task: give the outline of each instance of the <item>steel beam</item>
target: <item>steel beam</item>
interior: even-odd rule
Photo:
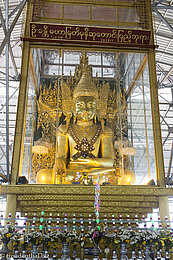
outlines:
[[[17,68],[14,57],[10,43],[10,40],[9,42],[9,50],[11,58],[11,59],[15,73],[15,74],[16,79],[20,78],[19,77],[18,73]],[[2,26],[4,31],[5,37],[7,34],[6,28],[5,24],[1,8],[0,9],[0,17],[2,24]]]
[[[19,79],[19,76],[16,64],[13,53],[10,43],[9,44],[9,54],[10,52],[11,59],[13,66],[15,74],[15,78],[18,82]]]
[[[5,18],[6,36],[7,37],[6,46],[6,160],[7,166],[6,164],[7,176],[8,180],[10,175],[9,166],[9,48],[10,34],[8,32],[9,23],[8,18],[8,0],[6,0],[6,4],[5,13],[6,13]]]
[[[0,147],[1,152],[2,150],[2,157],[0,159],[1,159],[5,156],[6,158],[6,153],[3,148],[1,144]],[[2,133],[1,132],[1,134],[2,134]]]
[[[166,24],[169,29],[173,32],[173,28],[163,15],[158,11],[155,5],[152,5],[152,9],[160,18],[164,23],[165,24]]]
[[[156,61],[156,64],[159,64],[157,63],[165,65],[172,67],[172,62],[170,63],[165,62],[161,61]]]
[[[169,126],[165,119],[165,115],[164,118],[161,114],[160,116],[162,119],[161,125],[162,125],[164,121],[165,123],[169,128]]]
[[[163,117],[161,116],[162,117],[161,126],[163,121],[166,117],[166,116],[168,113],[170,109],[170,105],[166,111],[165,115]],[[169,105],[169,102],[168,103]],[[168,127],[168,124],[167,125]]]
[[[173,88],[173,81],[167,84],[163,84],[164,88]]]
[[[0,71],[1,74],[6,75],[6,73],[2,71]],[[13,77],[9,75],[10,78],[13,79],[15,79]]]
[[[22,3],[20,8],[10,27],[8,31],[8,35],[6,35],[1,44],[0,49],[0,56],[2,52],[8,40],[8,39],[10,36],[13,30],[14,26],[15,26],[18,19],[23,9],[26,2],[26,0],[24,0]]]
[[[19,2],[19,5],[14,8],[12,12],[8,15],[8,19],[10,19],[15,13],[19,8],[20,10],[21,4],[22,6],[23,0],[20,4]],[[2,26],[2,22],[0,25],[0,29]]]
[[[158,71],[165,77],[167,73],[168,72],[164,71],[162,67],[158,64],[156,64],[156,70],[160,70]],[[167,78],[171,84],[172,80],[169,75],[168,78]],[[159,86],[158,84],[158,89],[159,87]],[[157,83],[159,84],[159,82]]]
[[[157,3],[155,0],[152,6],[155,5],[156,6],[162,3],[164,0],[159,0]]]
[[[170,135],[170,133],[168,133],[167,137],[164,139],[166,140],[164,140],[162,145],[164,146],[164,145],[169,137]]]
[[[160,32],[156,32],[156,35],[160,37],[166,38],[172,40],[173,38],[173,36],[170,34],[168,34]]]
[[[156,68],[157,74],[157,76],[159,72],[160,73],[165,77],[167,73],[166,70],[165,72],[161,66],[158,65],[160,64],[156,64]],[[169,82],[172,82],[172,80],[169,75],[168,78]],[[158,83],[159,85],[159,80]],[[159,86],[158,85],[158,87],[159,87]]]
[[[138,68],[138,69],[127,90],[126,94],[126,98],[131,95],[131,94],[133,90],[136,85],[136,84],[139,79],[141,75],[141,74],[145,68],[146,65],[148,60],[148,56],[146,55],[145,55],[139,67]]]
[[[169,52],[165,51],[167,52],[164,51],[158,50],[157,49],[156,54],[159,53],[170,56],[173,56],[173,53]],[[165,35],[165,37],[166,37],[166,36]]]
[[[19,89],[19,87],[17,87],[13,93],[9,98],[9,101]],[[2,111],[2,110],[6,105],[6,103],[5,103],[1,105],[0,111]]]
[[[159,83],[160,84],[161,84],[166,80],[167,80],[169,76],[172,72],[173,70],[173,66],[172,66],[169,71],[168,71],[164,77]]]
[[[1,166],[0,167],[0,177],[4,179],[6,181],[8,181],[8,179],[5,175],[3,170]]]
[[[161,6],[157,6],[157,9],[162,10],[160,9],[165,10],[173,10],[173,6],[169,5],[163,5]]]
[[[4,156],[6,159],[6,154],[1,144],[0,147],[0,148],[2,152],[2,154],[0,158],[1,161]],[[12,147],[13,143],[11,143],[11,146],[10,144],[9,148],[12,153]],[[8,164],[11,166],[11,163]]]
[[[0,172],[4,174],[5,175],[4,171],[1,165],[0,166]]]

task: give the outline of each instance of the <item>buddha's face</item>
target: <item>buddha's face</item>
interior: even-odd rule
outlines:
[[[95,114],[96,114],[96,99],[94,97],[86,96],[79,96],[81,97],[77,97],[75,105],[77,119],[84,121],[89,121],[93,119]]]

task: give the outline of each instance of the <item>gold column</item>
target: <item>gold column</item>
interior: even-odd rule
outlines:
[[[25,109],[26,92],[27,84],[28,67],[29,55],[29,42],[24,42],[23,45],[23,51],[22,64],[21,69],[22,67],[21,74],[21,80],[19,90],[18,104],[17,111],[16,123],[14,143],[13,154],[12,160],[11,177],[10,184],[12,185],[16,185],[17,180],[19,172],[20,159],[21,147],[22,144],[23,126],[24,119]],[[6,217],[8,217],[9,213],[11,213],[13,218],[15,217],[16,207],[16,195],[7,194],[7,198]]]
[[[14,218],[15,218],[16,208],[16,202],[17,196],[13,194],[8,194],[7,197],[7,204],[5,218],[8,218],[9,214],[10,213],[11,213],[11,217]],[[5,220],[5,224],[7,224],[7,220]],[[13,223],[14,222],[16,221],[9,221]]]
[[[150,178],[150,169],[149,156],[148,141],[147,127],[146,114],[145,99],[145,93],[144,86],[143,71],[142,74],[142,82],[143,98],[144,114],[145,131],[146,145],[147,158],[148,172],[148,178]]]
[[[156,170],[157,180],[159,186],[164,187],[165,185],[165,178],[164,163],[163,156],[162,139],[161,135],[160,118],[159,108],[158,95],[158,88],[157,83],[156,68],[155,57],[155,53],[154,49],[150,49],[149,52],[148,58],[149,62],[149,69],[150,85],[151,105],[152,116],[153,130],[154,145],[155,159]]]
[[[21,74],[21,80],[19,90],[19,94],[17,112],[16,123],[14,143],[13,154],[12,164],[11,175],[11,184],[15,186],[18,176],[19,172],[20,156],[22,141],[23,130],[23,126],[25,110],[26,97],[27,79],[28,72],[29,52],[29,42],[25,42],[23,43],[23,47],[22,54],[23,52],[22,62],[21,69],[22,67]]]
[[[165,221],[165,216],[167,216],[169,221],[170,218],[169,213],[168,197],[169,196],[160,196],[159,199],[159,213],[161,221]],[[162,227],[165,228],[167,227],[167,223],[162,223]]]

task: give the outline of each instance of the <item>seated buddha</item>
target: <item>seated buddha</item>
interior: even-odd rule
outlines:
[[[56,153],[55,164],[53,170],[41,170],[37,175],[37,183],[43,183],[43,174],[47,180],[49,179],[49,183],[64,184],[69,184],[78,179],[80,182],[85,179],[92,179],[93,181],[97,179],[98,173],[100,177],[100,183],[107,181],[108,183],[110,177],[115,176],[114,157],[112,137],[112,133],[111,129],[104,125],[103,120],[101,124],[96,117],[98,109],[98,105],[99,93],[90,75],[89,70],[85,66],[81,77],[73,92],[73,96],[72,100],[73,106],[72,110],[74,121],[70,123],[71,114],[67,115],[66,125],[60,125],[57,130]],[[49,178],[44,175],[49,174]]]

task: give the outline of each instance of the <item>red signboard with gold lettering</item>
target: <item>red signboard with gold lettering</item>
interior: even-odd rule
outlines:
[[[78,26],[70,25],[54,24],[32,23],[30,25],[30,40],[34,41],[47,42],[56,42],[62,44],[62,43],[71,44],[99,45],[115,46],[117,45],[136,46],[147,47],[150,43],[150,36],[151,32],[146,30],[121,29],[106,27],[108,28],[85,26]]]

